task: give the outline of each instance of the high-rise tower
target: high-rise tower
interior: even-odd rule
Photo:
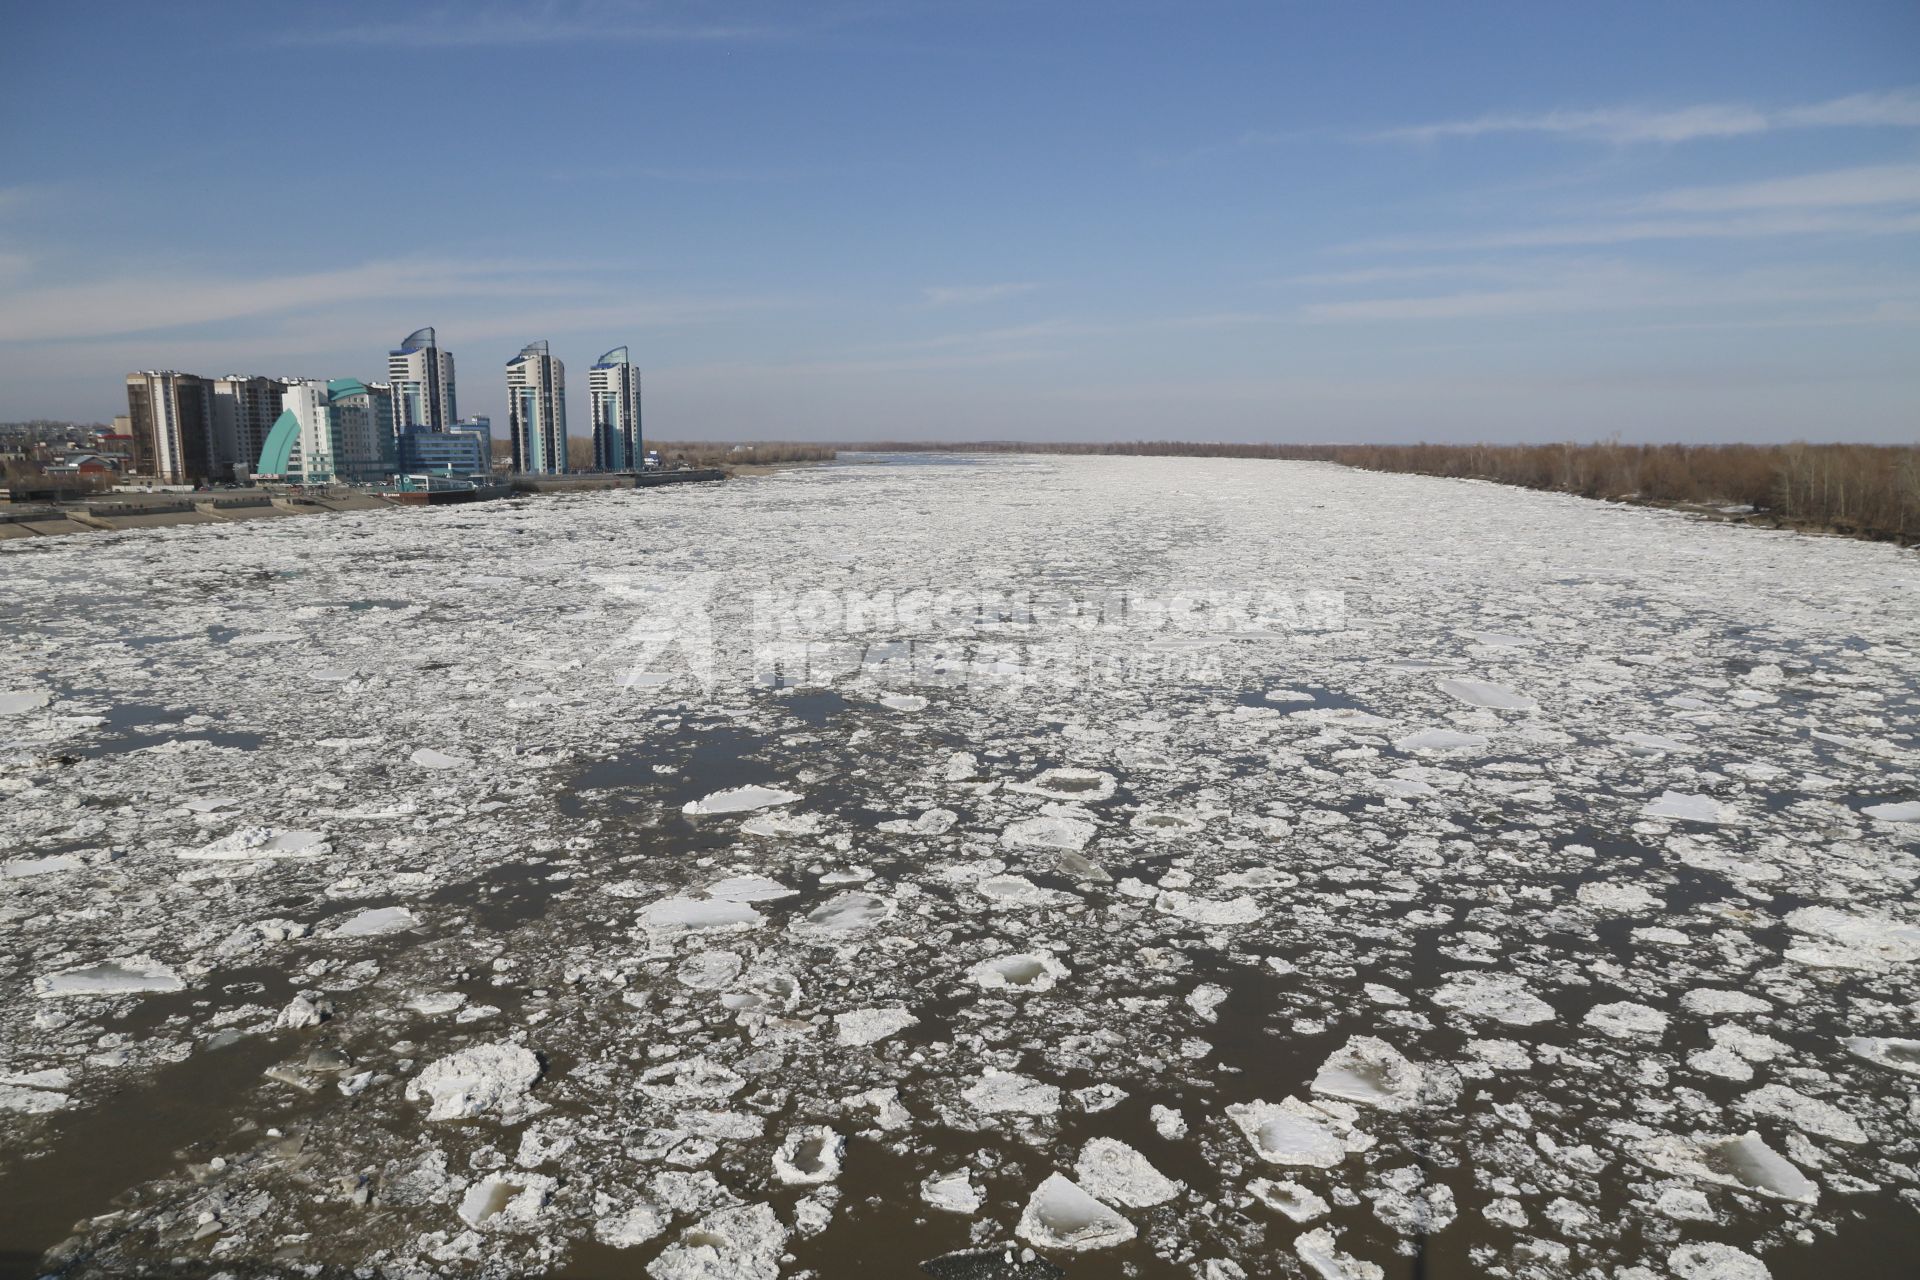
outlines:
[[[399,348],[390,350],[388,372],[394,403],[395,431],[418,425],[436,432],[448,430],[457,420],[454,363],[451,353],[438,347],[434,328],[426,327],[411,333]]]
[[[592,414],[594,466],[602,471],[625,471],[639,469],[642,457],[641,372],[629,359],[629,349],[624,346],[603,354],[589,371]]]
[[[199,376],[172,371],[144,371],[126,375],[130,425],[134,439],[134,467],[164,484],[201,484],[215,477],[211,383]]]
[[[530,343],[506,366],[513,469],[518,473],[557,474],[567,471],[567,434],[565,416],[564,365],[550,354],[548,343],[543,340]]]

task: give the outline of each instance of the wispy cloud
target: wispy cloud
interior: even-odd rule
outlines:
[[[1594,109],[1498,114],[1396,128],[1367,135],[1373,140],[1429,143],[1446,139],[1508,134],[1550,135],[1612,144],[1671,143],[1759,134],[1782,128],[1848,127],[1920,127],[1920,91],[1911,88],[1879,93],[1863,93],[1817,103],[1774,109],[1734,104],[1701,104],[1669,109],[1623,106]]]
[[[464,3],[400,8],[402,15],[389,20],[356,24],[325,20],[284,33],[282,43],[301,45],[369,45],[393,48],[518,46],[588,41],[634,43],[723,43],[777,39],[797,33],[801,26],[783,8],[769,11],[783,16],[768,18],[765,7],[748,4],[720,5],[670,0],[520,0],[516,3]]]
[[[1855,313],[1861,307],[1905,306],[1920,297],[1920,279],[1912,277],[1866,278],[1811,269],[1754,271],[1725,274],[1654,269],[1629,263],[1575,261],[1545,264],[1522,283],[1517,276],[1512,287],[1461,289],[1440,293],[1315,302],[1301,307],[1301,318],[1311,322],[1406,322],[1474,320],[1577,313],[1739,310],[1746,313],[1768,308],[1787,308],[1790,316],[1804,321],[1840,304]]]
[[[1827,171],[1747,183],[1689,187],[1652,195],[1635,203],[1635,207],[1646,211],[1712,213],[1792,208],[1836,208],[1893,205],[1920,205],[1920,164],[1886,164]]]
[[[555,262],[402,260],[374,261],[323,272],[244,276],[207,271],[166,275],[123,275],[79,283],[8,290],[0,277],[0,342],[87,340],[146,333],[181,333],[206,326],[298,316],[333,308],[390,310],[394,301],[406,300],[411,311],[458,301],[469,320],[464,330],[471,336],[529,335],[601,327],[647,326],[703,320],[742,309],[775,305],[766,299],[632,299],[602,272]]]
[[[938,307],[973,305],[991,302],[1031,292],[1039,286],[1034,282],[1008,282],[977,285],[951,286],[931,286],[923,289],[923,297],[928,305]]]
[[[1920,213],[1860,214],[1788,210],[1717,218],[1648,218],[1576,223],[1455,235],[1387,237],[1342,246],[1347,251],[1412,252],[1479,251],[1509,249],[1589,247],[1654,241],[1733,240],[1806,235],[1858,237],[1920,234]]]

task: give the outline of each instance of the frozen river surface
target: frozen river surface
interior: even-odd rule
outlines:
[[[1916,778],[1920,561],[1889,547],[1736,528],[1513,489],[1276,462],[997,458],[958,465],[837,466],[709,486],[7,543],[0,563],[0,1275],[227,1277],[908,1277],[1751,1277],[1909,1276],[1920,1231],[1920,778]]]

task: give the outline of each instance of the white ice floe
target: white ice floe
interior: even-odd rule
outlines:
[[[46,857],[18,859],[0,863],[0,880],[29,878],[42,875],[61,873],[79,870],[85,865],[79,858],[69,855],[51,855]]]
[[[988,1068],[980,1079],[961,1094],[976,1110],[988,1114],[1014,1114],[1034,1116],[1045,1116],[1057,1113],[1060,1108],[1060,1091],[1057,1087],[1017,1073]]]
[[[690,1226],[645,1268],[652,1280],[777,1280],[790,1233],[781,1223],[771,1206],[763,1203],[715,1210]]]
[[[1733,809],[1708,795],[1682,793],[1667,789],[1657,798],[1646,803],[1640,810],[1641,816],[1685,821],[1707,824],[1726,824],[1736,820],[1737,814]]]
[[[1665,1135],[1643,1140],[1632,1148],[1635,1157],[1652,1168],[1686,1178],[1734,1188],[1752,1194],[1809,1205],[1817,1201],[1820,1189],[1795,1166],[1767,1145],[1756,1130],[1730,1137],[1699,1135],[1689,1138]]]
[[[1072,850],[1082,850],[1093,838],[1097,830],[1092,822],[1065,816],[1040,816],[1012,823],[1002,831],[1001,841],[1006,846]]]
[[[1073,767],[1060,767],[1046,770],[1029,782],[1012,784],[1008,790],[1077,802],[1099,802],[1111,798],[1117,788],[1117,781],[1113,775],[1103,771]]]
[[[1730,1014],[1764,1013],[1772,1009],[1771,1003],[1765,999],[1745,992],[1706,988],[1693,988],[1681,997],[1681,1006],[1689,1012],[1702,1017]]]
[[[1920,926],[1902,923],[1884,916],[1850,913],[1826,906],[1797,908],[1786,916],[1786,922],[1795,932],[1807,936],[1785,949],[1786,957],[1815,968],[1840,968],[1879,972],[1920,959]]]
[[[1437,687],[1440,691],[1470,706],[1497,710],[1530,711],[1536,709],[1537,703],[1532,699],[1500,684],[1470,679],[1451,678],[1439,680]]]
[[[1311,1084],[1312,1092],[1390,1111],[1406,1110],[1417,1105],[1424,1077],[1422,1071],[1391,1046],[1376,1037],[1355,1036],[1326,1060]]]
[[[71,1073],[64,1068],[50,1068],[36,1071],[0,1074],[0,1110],[29,1115],[46,1114],[66,1108],[73,1101],[68,1091],[72,1086]]]
[[[300,1030],[318,1026],[333,1015],[333,1004],[321,991],[300,991],[278,1014],[274,1025],[277,1030]]]
[[[1293,1181],[1255,1178],[1248,1183],[1247,1190],[1263,1204],[1281,1213],[1296,1223],[1308,1222],[1327,1213],[1331,1207],[1323,1197]]]
[[[770,878],[757,875],[740,875],[725,878],[708,886],[706,893],[711,898],[722,901],[740,903],[750,903],[779,900],[796,895],[798,891]]]
[[[1920,1040],[1908,1039],[1861,1037],[1847,1037],[1843,1042],[1848,1051],[1869,1062],[1912,1075],[1920,1075]]]
[[[26,690],[0,693],[0,715],[17,715],[44,708],[50,704],[52,694],[45,690]]]
[[[745,902],[706,898],[669,897],[650,904],[641,912],[640,923],[652,935],[668,938],[692,934],[727,934],[753,930],[765,923],[765,917]]]
[[[1911,823],[1920,822],[1920,801],[1884,803],[1863,808],[1861,812],[1867,816],[1883,822],[1894,823]]]
[[[186,984],[172,968],[144,957],[135,957],[67,969],[34,979],[34,994],[42,999],[75,996],[114,996],[127,994],[166,993],[183,990]]]
[[[1084,1145],[1075,1166],[1076,1180],[1086,1192],[1100,1200],[1126,1208],[1145,1208],[1166,1202],[1179,1194],[1180,1184],[1157,1171],[1140,1152],[1116,1139],[1096,1136]]]
[[[1769,1084],[1756,1089],[1735,1100],[1734,1110],[1744,1115],[1770,1116],[1788,1123],[1803,1133],[1852,1145],[1865,1144],[1869,1136],[1856,1118],[1831,1103],[1809,1097],[1785,1085]]]
[[[1177,889],[1165,889],[1156,894],[1154,905],[1157,910],[1197,923],[1210,926],[1251,924],[1263,918],[1266,912],[1254,898],[1245,895],[1223,901],[1201,898]]]
[[[995,957],[977,962],[968,971],[968,979],[985,989],[1029,993],[1043,992],[1052,989],[1057,980],[1067,975],[1068,969],[1051,954],[1040,952],[1027,952]]]
[[[904,712],[917,712],[925,709],[929,705],[927,697],[919,695],[908,695],[894,694],[882,696],[879,700],[880,705],[892,710]]]
[[[970,1216],[978,1211],[985,1199],[984,1191],[973,1182],[970,1170],[963,1169],[956,1172],[930,1175],[920,1183],[920,1196],[925,1203],[938,1210]]]
[[[1518,975],[1469,972],[1448,974],[1445,983],[1431,996],[1435,1004],[1472,1016],[1487,1018],[1511,1025],[1532,1025],[1553,1020],[1556,1015],[1552,1007],[1530,991]]]
[[[1243,1134],[1257,1156],[1271,1164],[1329,1169],[1344,1160],[1351,1149],[1335,1118],[1289,1097],[1278,1105],[1258,1100],[1226,1107],[1227,1115]]]
[[[638,1089],[649,1097],[672,1102],[729,1097],[745,1086],[745,1080],[736,1072],[703,1056],[695,1056],[647,1068],[640,1076]]]
[[[854,1010],[833,1015],[836,1026],[836,1043],[843,1046],[864,1046],[883,1040],[917,1023],[918,1019],[907,1009],[898,1006]]]
[[[725,950],[698,951],[683,958],[675,968],[675,978],[683,985],[697,991],[721,991],[730,986],[742,971],[744,960],[738,953]]]
[[[1016,1235],[1039,1247],[1077,1252],[1113,1247],[1131,1241],[1137,1233],[1133,1224],[1066,1176],[1054,1172],[1032,1192],[1016,1229]]]
[[[776,1179],[786,1185],[813,1185],[831,1182],[839,1175],[846,1144],[844,1138],[828,1126],[807,1126],[791,1131],[773,1156],[773,1165]]]
[[[900,819],[881,822],[877,828],[884,833],[900,835],[937,836],[944,834],[954,826],[959,816],[954,810],[943,808],[932,808],[924,811],[912,819]]]
[[[1188,1134],[1188,1125],[1182,1113],[1177,1109],[1167,1107],[1161,1104],[1151,1104],[1150,1109],[1150,1119],[1157,1133],[1163,1138],[1169,1141],[1178,1141]]]
[[[1200,818],[1185,814],[1156,810],[1144,810],[1131,817],[1129,824],[1131,829],[1149,837],[1160,838],[1171,838],[1194,833],[1203,829],[1205,824]]]
[[[864,892],[850,891],[837,895],[791,923],[790,930],[797,936],[828,942],[839,941],[865,932],[890,919],[898,909],[891,899]]]
[[[803,798],[801,794],[769,787],[753,785],[733,788],[716,792],[682,806],[682,812],[691,815],[718,815],[752,811],[764,808],[788,804]]]
[[[528,1094],[542,1073],[539,1059],[530,1049],[510,1042],[498,1042],[463,1049],[431,1063],[406,1085],[407,1100],[431,1099],[428,1121],[462,1120],[489,1115],[509,1122],[528,1114],[535,1106]]]
[[[1384,1272],[1379,1265],[1352,1257],[1338,1249],[1334,1233],[1325,1226],[1295,1237],[1294,1245],[1296,1256],[1322,1280],[1383,1280]]]
[[[1589,881],[1578,888],[1576,895],[1581,904],[1593,910],[1610,914],[1629,915],[1644,914],[1664,906],[1663,900],[1640,885],[1618,881]]]
[[[402,905],[363,910],[329,930],[329,937],[369,937],[415,929],[421,922],[412,910]]]
[[[471,768],[473,762],[470,758],[423,747],[415,750],[411,753],[410,760],[414,765],[424,769],[439,771]]]
[[[1668,1015],[1645,1005],[1633,1002],[1611,1002],[1593,1006],[1583,1018],[1583,1023],[1615,1039],[1658,1039],[1665,1034],[1668,1024]]]
[[[775,838],[796,838],[814,834],[820,830],[823,820],[822,815],[815,813],[789,813],[776,811],[759,813],[741,823],[739,830],[746,835]]]
[[[1667,1254],[1668,1265],[1680,1280],[1771,1280],[1771,1272],[1760,1259],[1740,1249],[1721,1243],[1696,1243],[1677,1246]]]
[[[552,1176],[530,1173],[519,1173],[510,1175],[489,1175],[470,1184],[457,1209],[458,1217],[470,1227],[502,1228],[525,1230],[537,1221],[541,1212],[550,1201],[557,1184]]]
[[[197,849],[179,852],[184,859],[209,861],[302,858],[315,858],[331,852],[331,846],[321,831],[283,830],[265,826],[248,826]]]
[[[614,1213],[608,1213],[595,1220],[594,1237],[600,1243],[613,1248],[633,1248],[656,1239],[665,1232],[668,1222],[662,1216],[661,1210],[651,1203],[641,1202]]]
[[[1468,754],[1483,751],[1489,742],[1483,734],[1436,728],[1418,731],[1395,740],[1393,745],[1397,751],[1413,754]]]
[[[1070,894],[1036,885],[1026,877],[1018,874],[1003,874],[985,877],[974,885],[975,891],[997,907],[1015,909],[1062,904],[1075,900]]]

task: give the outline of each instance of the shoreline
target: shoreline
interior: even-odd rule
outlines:
[[[267,490],[166,493],[127,493],[92,496],[76,502],[0,503],[0,543],[90,533],[132,532],[140,529],[222,524],[297,516],[325,515],[348,511],[405,510],[499,500],[518,496],[562,494],[626,488],[644,489],[678,484],[722,482],[730,477],[724,468],[684,472],[538,477],[523,477],[476,492],[446,491],[449,495],[435,502],[428,492],[393,496],[354,489],[335,494],[294,494]]]
[[[113,494],[71,502],[21,503],[0,502],[0,543],[47,537],[192,525],[223,524],[281,517],[379,509],[405,510],[448,503],[396,500],[363,491],[316,495],[241,490],[210,493]],[[1891,544],[1904,550],[1920,547],[1920,536],[1856,525],[1794,519],[1772,511],[1728,509],[1736,504],[1583,494],[1566,487],[1537,486],[1491,476],[1451,476],[1370,466],[1339,460],[1246,457],[1237,461],[1323,461],[1349,470],[1470,481],[1523,491],[1558,493],[1592,502],[1670,512],[1713,523],[1736,524],[1759,530]],[[519,496],[560,494],[766,477],[781,472],[850,462],[844,455],[870,451],[843,447],[835,458],[753,462],[702,468],[689,472],[659,472],[625,476],[590,474],[518,477],[501,486],[508,491],[466,501],[488,501]],[[1024,457],[1115,456],[1142,458],[1181,456],[1156,453],[1091,454],[1036,448]],[[959,448],[919,448],[911,453],[999,456],[1013,451]]]

